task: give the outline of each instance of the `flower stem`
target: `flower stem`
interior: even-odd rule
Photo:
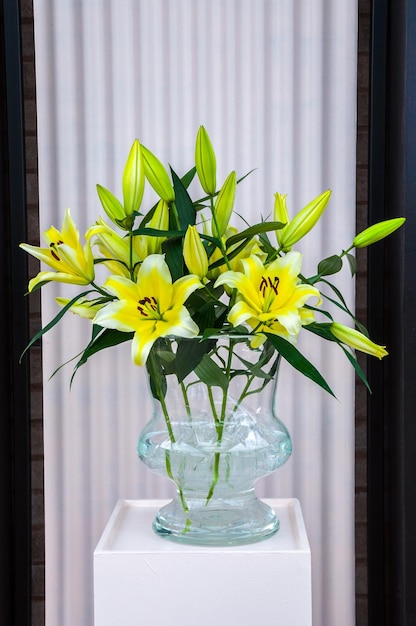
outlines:
[[[218,419],[212,397],[212,392],[209,387],[209,392],[211,392],[210,398],[211,406],[213,409],[213,413],[216,424],[217,436],[217,446],[221,447],[226,414],[228,387],[230,379],[230,375],[233,352],[234,342],[231,338],[228,350],[228,358],[225,372],[228,380],[228,385],[223,391],[223,396],[220,419]],[[215,487],[219,478],[219,471],[220,457],[221,453],[217,450],[214,457],[214,467],[212,480],[206,501],[206,505],[208,504],[213,495]]]
[[[159,372],[156,366],[154,353],[150,352],[148,360],[148,368],[152,378],[157,397],[161,405],[171,444],[176,443],[169,414],[162,389],[160,383],[159,376]],[[182,488],[175,479],[172,472],[170,454],[170,450],[165,450],[165,464],[168,477],[176,484],[183,509],[185,513],[189,511],[183,492]],[[184,532],[188,532],[191,522],[187,517],[185,525]]]

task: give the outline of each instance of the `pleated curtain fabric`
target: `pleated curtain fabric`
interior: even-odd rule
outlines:
[[[239,176],[255,170],[237,189],[237,211],[252,224],[271,214],[276,190],[286,194],[289,211],[292,215],[325,189],[333,189],[330,204],[319,226],[298,247],[304,254],[304,274],[314,274],[318,260],[347,248],[355,232],[355,171],[357,3],[352,0],[51,0],[34,0],[38,122],[41,231],[53,224],[59,228],[67,206],[82,235],[102,211],[96,192],[97,182],[121,196],[121,174],[132,142],[136,137],[163,161],[183,173],[193,165],[195,134],[202,123],[207,129],[217,154],[219,182],[234,168]],[[71,363],[50,380],[54,369],[80,352],[90,337],[90,325],[76,316],[69,315],[43,339],[45,456],[47,626],[90,626],[93,622],[93,551],[118,499],[166,498],[174,493],[170,484],[151,474],[136,458],[137,435],[151,415],[143,370],[131,363],[129,344],[100,353],[78,372],[70,391]],[[278,413],[293,435],[293,457],[282,469],[257,485],[260,496],[295,497],[300,500],[312,552],[314,624],[321,626],[352,626],[354,622],[354,374],[340,351],[304,332],[298,346],[328,379],[338,399],[334,399],[284,363],[280,374]],[[41,290],[44,325],[57,314],[56,295],[70,297],[72,290],[52,283]],[[334,280],[354,307],[354,285],[347,268]]]

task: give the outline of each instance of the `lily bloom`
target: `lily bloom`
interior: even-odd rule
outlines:
[[[22,243],[21,248],[50,267],[55,271],[42,271],[29,282],[28,289],[30,293],[38,285],[51,281],[81,285],[86,285],[92,283],[95,276],[93,256],[89,242],[82,246],[79,239],[79,233],[74,222],[71,217],[69,209],[66,209],[61,231],[52,226],[42,234],[48,247],[44,248]]]
[[[303,306],[310,297],[316,297],[321,302],[320,293],[314,286],[300,283],[299,274],[301,270],[302,256],[299,252],[292,251],[265,266],[259,257],[255,256],[240,261],[243,267],[244,272],[227,271],[220,275],[214,286],[223,284],[237,289],[237,302],[229,311],[228,319],[233,326],[237,326],[245,322],[254,329],[256,335],[261,335],[253,339],[252,345],[257,346],[265,341],[264,332],[278,334],[294,344],[302,325],[313,322],[313,312]]]
[[[135,332],[132,344],[132,360],[137,365],[144,365],[152,346],[157,338],[172,335],[188,338],[196,336],[200,330],[192,319],[184,304],[191,293],[203,286],[197,276],[193,275],[184,276],[173,282],[168,266],[163,255],[153,254],[145,259],[139,269],[136,283],[122,276],[110,276],[103,287],[119,300],[111,302],[98,311],[92,323],[105,327],[116,329],[123,332]]]

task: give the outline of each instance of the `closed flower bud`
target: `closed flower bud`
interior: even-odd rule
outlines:
[[[142,145],[142,151],[145,176],[157,194],[167,203],[174,201],[175,197],[174,190],[168,174],[164,166],[152,152]]]
[[[122,183],[122,187],[124,203],[125,216],[131,216],[139,210],[143,196],[145,183],[143,161],[140,143],[136,138],[133,144],[126,162],[123,174]]]
[[[169,226],[169,208],[167,202],[164,200],[160,200],[151,219],[148,224],[148,228],[153,228],[159,230],[167,230]],[[162,244],[166,237],[147,236],[147,254],[160,253]]]
[[[402,217],[383,221],[373,225],[367,228],[356,236],[353,241],[353,246],[357,248],[362,248],[372,244],[386,237],[402,226],[406,219]]]
[[[384,346],[377,345],[362,333],[357,330],[347,327],[337,322],[333,322],[330,327],[331,333],[341,342],[355,349],[380,359],[388,354]]]
[[[200,126],[196,139],[195,154],[195,160],[196,170],[202,187],[207,194],[214,195],[216,191],[216,157],[209,137],[207,132],[203,126]]]
[[[285,228],[281,234],[281,238],[280,245],[283,250],[289,250],[293,245],[307,234],[316,224],[322,215],[328,203],[331,193],[329,189],[312,201],[300,211],[295,216]]]
[[[228,175],[216,199],[214,207],[213,234],[218,237],[222,237],[228,226],[234,204],[237,181],[235,170]]]
[[[98,184],[97,184],[96,188],[101,203],[103,208],[108,216],[112,222],[122,227],[122,223],[126,217],[125,211],[123,206],[120,202],[109,190]]]
[[[283,195],[279,193],[275,193],[274,214],[274,221],[277,221],[287,225],[283,228],[275,231],[278,244],[281,246],[282,239],[282,235],[287,226],[290,222],[287,209],[286,200],[287,194]],[[289,249],[284,249],[285,252],[290,251],[290,247]]]
[[[203,280],[206,276],[208,271],[208,259],[207,254],[201,239],[195,225],[189,225],[186,232],[184,239],[183,254],[186,265],[190,273],[194,274]]]

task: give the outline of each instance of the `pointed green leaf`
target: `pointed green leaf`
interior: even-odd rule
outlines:
[[[184,230],[186,230],[188,225],[194,225],[196,218],[196,211],[192,201],[184,185],[181,180],[171,168],[172,177],[175,194],[175,202],[179,223],[179,227]]]
[[[162,245],[162,249],[165,254],[165,260],[169,268],[173,282],[179,278],[184,275],[183,268],[182,239],[182,237],[174,237],[165,240]]]
[[[200,363],[203,357],[210,352],[215,345],[215,340],[199,341],[184,339],[183,339],[178,341],[178,344],[175,361],[172,365],[172,370],[176,375],[179,383],[183,381],[191,372],[195,370]]]
[[[364,383],[370,393],[372,393],[372,391],[368,381],[366,377],[357,360],[351,353],[351,352],[341,344],[339,344],[348,359],[353,366],[356,372],[361,379]]]
[[[352,255],[349,253],[347,253],[346,255],[349,264],[352,277],[354,277],[356,273],[357,266],[356,257]]]
[[[311,362],[302,355],[297,348],[282,337],[278,336],[278,335],[266,333],[269,340],[284,359],[288,361],[290,365],[317,384],[334,397],[335,395],[323,377]]]
[[[244,239],[250,239],[258,234],[276,230],[282,228],[285,224],[275,221],[277,222],[263,222],[248,228],[227,239],[226,243],[226,247],[229,248],[240,241]]]
[[[330,275],[334,274],[338,272],[342,269],[342,260],[337,254],[322,260],[319,264],[317,270],[319,275],[323,276],[326,275]]]
[[[57,315],[48,324],[35,334],[23,351],[19,358],[19,362],[30,347],[47,332],[52,328],[60,321],[63,316],[76,302],[82,298],[95,290],[88,290],[77,295],[61,309]]]
[[[75,366],[71,379],[71,385],[77,371],[91,356],[104,349],[115,346],[130,340],[134,337],[134,332],[123,332],[113,329],[102,329],[99,325],[94,325],[92,338],[91,340],[83,352],[81,357]]]
[[[227,377],[223,371],[208,355],[204,355],[200,362],[194,370],[200,380],[209,386],[217,386],[221,388],[225,391],[228,389],[229,382]]]
[[[196,168],[194,165],[185,175],[181,177],[181,181],[184,187],[187,189],[193,180],[196,173]]]

